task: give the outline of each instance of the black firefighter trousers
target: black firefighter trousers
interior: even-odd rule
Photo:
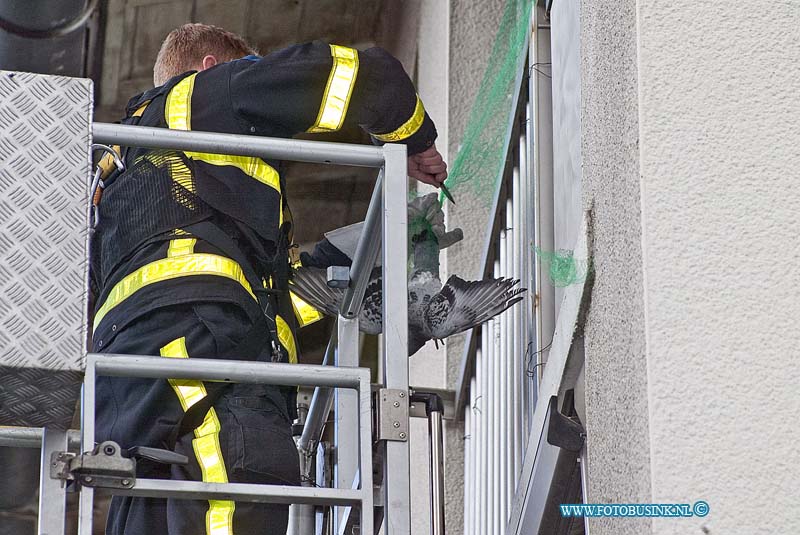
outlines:
[[[291,427],[284,394],[275,386],[237,384],[228,386],[197,429],[177,439],[175,451],[189,457],[188,466],[158,464],[145,460],[137,461],[138,477],[215,482],[258,483],[299,485],[298,454],[291,436]],[[285,535],[287,527],[289,506],[217,500],[189,500],[123,497],[115,496],[110,507],[106,533],[112,535]],[[167,358],[224,358],[253,359],[228,355],[250,328],[249,318],[238,306],[216,303],[168,306],[137,319],[119,331],[103,348],[105,353],[152,355]],[[114,440],[124,448],[140,445],[168,449],[185,410],[206,394],[205,386],[201,381],[163,380],[97,377],[97,441]]]

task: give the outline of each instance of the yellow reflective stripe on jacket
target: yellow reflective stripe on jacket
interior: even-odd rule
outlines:
[[[297,353],[297,349],[294,337],[290,327],[280,315],[276,315],[276,322],[278,338],[280,343],[287,351],[290,363],[295,364],[298,362]]]
[[[221,276],[238,282],[255,300],[256,298],[239,265],[229,258],[206,253],[194,253],[155,261],[145,265],[123,278],[110,292],[105,302],[97,312],[93,324],[95,330],[107,313],[137,291],[152,284],[185,276],[206,275]]]
[[[189,151],[183,151],[187,156],[195,160],[201,161],[212,165],[223,166],[232,166],[238,168],[246,174],[262,183],[271,187],[279,193],[281,192],[280,181],[278,172],[271,166],[259,158],[240,156],[193,152]]]
[[[191,129],[191,101],[194,84],[197,72],[179,81],[169,92],[166,99],[165,112],[165,119],[170,129],[181,130],[187,131]]]
[[[342,46],[330,44],[333,63],[327,84],[323,94],[322,103],[316,121],[307,131],[311,133],[338,131],[344,122],[357,76],[359,63],[357,50]]]
[[[304,327],[322,319],[323,315],[314,307],[295,294],[296,293],[290,291],[290,296],[294,311],[296,317],[300,326]]]
[[[278,172],[260,158],[184,151],[189,158],[218,166],[232,166],[237,168],[253,178],[271,187],[280,193],[280,182]],[[183,79],[171,89],[167,96],[165,110],[165,119],[170,129],[187,131],[192,130],[191,119],[191,101],[196,73]]]
[[[393,132],[382,134],[371,134],[377,139],[386,142],[396,142],[408,138],[418,131],[424,121],[425,114],[425,110],[421,99],[417,96],[415,109],[410,119]]]
[[[196,458],[201,469],[203,482],[227,483],[228,479],[219,439],[221,424],[212,406],[205,416],[203,423],[194,430],[195,438],[192,442]],[[233,535],[233,515],[235,508],[235,502],[228,500],[208,500],[209,508],[206,514],[206,535]],[[169,382],[176,393],[184,411],[208,395],[202,381],[170,379]],[[171,358],[189,358],[185,343],[185,337],[180,337],[160,349],[161,356]]]

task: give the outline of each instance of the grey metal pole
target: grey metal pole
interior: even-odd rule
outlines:
[[[338,389],[335,394],[335,419],[334,428],[335,452],[334,487],[341,489],[351,489],[358,469],[358,455],[359,451],[356,440],[359,435],[358,431],[359,421],[358,405],[359,399],[356,392]],[[338,319],[338,346],[336,354],[336,369],[344,367],[357,367],[359,363],[359,341],[358,318],[346,318],[340,315]],[[333,511],[333,516],[337,529],[344,517],[344,510],[337,506]]]
[[[382,220],[381,215],[384,171],[381,170],[376,181],[368,208],[362,232],[357,245],[350,270],[350,284],[343,296],[340,308],[341,314],[347,318],[352,318],[358,315],[361,309],[364,295],[372,270],[375,265],[380,249]]]
[[[475,472],[473,479],[476,490],[474,533],[486,533],[484,520],[486,508],[485,503],[486,492],[485,483],[486,464],[485,459],[485,419],[486,413],[485,372],[486,323],[481,328],[481,347],[476,350],[476,374],[475,378],[476,390],[473,410],[477,410],[477,417],[476,442],[477,446]]]
[[[473,434],[475,428],[472,415],[472,403],[474,396],[474,389],[472,389],[469,401],[463,410],[464,426],[464,476],[463,487],[464,491],[463,502],[463,511],[464,533],[472,533],[471,514],[471,509],[472,497],[475,491],[471,481],[473,470],[472,456],[474,452]],[[471,379],[471,385],[474,385],[474,375]]]
[[[481,374],[481,454],[478,484],[481,491],[480,516],[479,533],[490,533],[489,526],[491,522],[490,517],[490,503],[491,485],[489,474],[491,467],[489,452],[489,437],[491,433],[490,423],[492,419],[490,415],[491,405],[489,385],[490,381],[489,375],[490,369],[489,365],[491,332],[491,322],[487,322],[482,325],[481,346],[482,357]]]
[[[149,127],[99,123],[92,123],[93,141],[110,145],[130,146],[146,148],[166,149],[234,155],[253,156],[269,159],[286,160],[368,167],[380,167],[384,164],[383,152],[380,148],[363,145],[287,139],[193,131],[183,131]]]
[[[495,506],[498,494],[496,483],[497,468],[495,464],[497,449],[495,440],[498,430],[497,396],[495,376],[496,376],[496,360],[497,356],[495,340],[496,336],[496,319],[490,319],[487,323],[488,346],[485,360],[487,364],[487,377],[488,381],[486,393],[487,401],[487,462],[486,472],[487,482],[487,534],[495,535]]]
[[[525,410],[523,412],[522,438],[529,436],[530,428],[530,412],[535,404],[533,378],[528,376],[528,346],[532,353],[537,350],[536,343],[538,338],[537,331],[537,317],[538,311],[534,311],[530,296],[536,292],[536,264],[533,254],[536,210],[535,199],[532,184],[534,180],[533,137],[533,98],[535,85],[531,79],[529,83],[528,102],[526,108],[526,129],[527,133],[525,143],[526,162],[522,168],[525,173],[521,176],[520,191],[520,201],[529,208],[520,215],[524,229],[524,235],[522,243],[522,273],[529,291],[525,295],[523,302],[525,313],[524,322],[522,326],[526,342],[523,363],[525,374],[523,378],[523,397]],[[531,51],[535,45],[536,39],[531,39]],[[529,62],[533,61],[533,54],[529,52]],[[533,358],[531,366],[536,364]]]
[[[244,383],[258,383],[288,386],[300,385],[357,388],[363,370],[313,365],[258,362],[193,358],[190,368],[182,359],[171,359],[148,356],[114,355],[116,354],[101,355],[89,354],[87,358],[87,370],[90,361],[94,363],[98,375],[152,378],[173,378]],[[85,388],[85,396],[89,389]]]
[[[42,435],[40,470],[40,490],[38,512],[39,523],[38,528],[38,535],[63,535],[66,527],[66,493],[65,482],[59,479],[50,478],[51,455],[56,452],[67,452],[67,433],[63,431],[45,428]]]
[[[0,446],[4,447],[27,448],[41,448],[44,433],[44,429],[40,427],[22,428],[24,427],[0,427]],[[66,430],[67,438],[67,445],[70,450],[76,450],[80,448],[80,432],[76,430]]]
[[[317,448],[317,452],[315,466],[315,477],[317,486],[323,487],[327,486],[328,481],[332,481],[332,476],[329,476],[330,468],[326,461],[328,454],[329,443],[320,442]],[[315,508],[315,535],[326,535],[333,523],[332,515],[328,514],[327,521],[328,528],[324,532],[323,528],[325,524],[325,509],[321,507]]]
[[[358,440],[360,492],[362,496],[362,504],[360,520],[360,535],[374,535],[375,531],[374,520],[374,490],[373,486],[371,406],[372,399],[371,388],[371,382],[369,377],[363,377],[359,391],[359,442]]]
[[[465,511],[467,522],[465,529],[465,533],[476,533],[478,524],[476,520],[478,512],[479,496],[480,490],[477,483],[478,479],[478,465],[480,442],[480,413],[475,410],[478,384],[477,374],[472,376],[470,384],[470,402],[466,410],[470,418],[470,454],[468,460],[470,466],[469,475],[465,482],[466,488],[469,492],[469,500],[465,502]],[[476,370],[480,369],[476,354]]]
[[[526,339],[524,325],[524,318],[526,311],[525,306],[515,306],[512,311],[514,328],[515,348],[513,359],[513,398],[512,403],[514,410],[513,426],[514,430],[514,489],[516,489],[522,464],[522,453],[523,421],[522,414],[524,409],[523,402],[523,378],[525,377],[524,358],[526,347]],[[525,272],[522,268],[523,263],[525,230],[522,221],[521,212],[524,205],[520,192],[521,174],[525,172],[525,135],[520,136],[520,165],[514,174],[512,186],[513,204],[513,224],[515,231],[514,247],[513,256],[514,260],[512,277],[521,281],[521,285],[527,288],[529,284],[521,274]]]
[[[444,410],[444,404],[441,397],[435,393],[414,391],[410,401],[424,404],[429,425],[429,461],[430,481],[431,535],[444,535],[445,531],[444,496],[444,476],[443,467],[444,463],[443,448],[443,437],[442,418]]]
[[[96,364],[97,356],[89,354],[86,359],[86,365],[82,390],[81,415],[81,430],[82,434],[81,441],[81,452],[91,451],[94,447],[95,439],[96,373]],[[92,535],[93,529],[94,488],[82,487],[79,496],[78,523],[78,535]]]
[[[334,389],[327,387],[316,387],[311,400],[302,433],[297,442],[297,446],[302,477],[301,485],[309,487],[314,485],[311,470],[313,466],[318,444],[326,422],[332,408],[334,399]],[[288,535],[314,535],[316,520],[316,506],[306,504],[292,504],[290,508],[290,522]],[[323,367],[334,360],[337,340],[337,330],[334,331],[329,340],[322,363]]]
[[[491,473],[492,485],[492,533],[500,535],[502,527],[505,523],[500,517],[500,512],[502,496],[502,491],[500,484],[501,467],[500,462],[500,445],[497,438],[502,432],[500,425],[500,401],[501,395],[500,390],[502,386],[501,375],[502,371],[500,367],[501,362],[500,345],[500,319],[496,316],[492,321],[491,342],[493,359],[492,360],[492,401],[493,405],[492,414],[494,421],[492,425],[493,429],[491,436],[492,448],[492,469]],[[494,261],[494,277],[500,277],[500,262]]]
[[[528,209],[522,209],[520,216],[521,222],[524,230],[521,242],[522,246],[521,255],[523,281],[528,289],[522,302],[525,313],[522,326],[525,343],[522,366],[524,370],[522,398],[524,406],[522,414],[522,437],[527,437],[529,433],[528,419],[528,408],[531,404],[531,382],[528,376],[528,365],[529,347],[531,352],[538,350],[535,346],[536,337],[535,332],[536,312],[531,309],[530,295],[536,291],[536,285],[534,280],[535,264],[533,245],[533,226],[534,214],[537,209],[534,203],[534,197],[529,186],[533,179],[533,128],[532,121],[535,84],[533,80],[529,78],[526,108],[525,135],[525,145],[523,149],[525,156],[525,164],[521,166],[520,189],[519,202]],[[533,51],[535,47],[536,37],[530,39],[528,65],[529,73],[534,61]],[[523,444],[523,451],[527,445]]]
[[[554,187],[552,116],[552,83],[551,78],[538,73],[529,80],[533,87],[532,98],[535,108],[531,118],[533,125],[533,142],[532,168],[534,172],[535,187],[531,188],[534,222],[533,226],[536,237],[536,242],[544,251],[552,251],[554,247]],[[535,292],[538,297],[536,336],[537,340],[536,349],[541,351],[538,355],[536,364],[546,362],[549,352],[545,348],[552,340],[554,334],[556,306],[554,287],[544,281],[544,267],[537,257],[536,266],[536,285]],[[534,35],[531,41],[536,41],[531,56],[535,64],[543,65],[551,62],[550,45],[549,47],[550,30],[541,28],[547,25],[545,10],[537,5],[533,8],[535,14],[534,25]],[[532,381],[535,395],[542,368],[541,365]],[[529,403],[531,420],[536,402]]]
[[[328,387],[317,387],[314,391],[302,433],[298,441],[298,448],[301,453],[305,453],[312,456],[316,455],[316,445],[319,441],[332,406],[333,398],[333,389]],[[330,362],[334,362],[338,337],[338,328],[332,335],[327,345],[322,364],[324,366]]]
[[[443,470],[444,459],[443,446],[442,414],[443,410],[431,410],[429,417],[430,443],[431,450],[430,457],[430,468],[432,489],[431,498],[432,535],[445,535],[445,529],[444,475]]]
[[[514,310],[504,312],[505,320],[506,352],[504,374],[504,396],[507,409],[505,414],[506,422],[505,453],[506,457],[505,466],[505,477],[506,499],[504,505],[503,525],[506,525],[514,493],[514,474],[515,470],[514,461],[514,429],[515,425],[514,412],[514,383],[515,375],[513,366],[516,342],[516,335],[514,327]],[[505,267],[506,277],[513,278],[514,250],[513,246],[516,232],[513,226],[513,199],[509,196],[506,200],[505,223],[506,231],[505,250]],[[515,168],[512,172],[512,181],[516,170]]]
[[[115,495],[146,497],[160,497],[182,499],[201,499],[238,500],[259,503],[277,503],[281,504],[302,503],[326,505],[359,506],[363,495],[359,490],[345,489],[313,488],[283,485],[272,485],[237,483],[213,483],[196,481],[152,479],[137,479],[135,486],[125,489],[114,489],[108,491]]]
[[[498,376],[498,389],[497,394],[500,408],[499,415],[500,432],[497,436],[499,455],[499,485],[500,493],[498,497],[500,504],[499,508],[500,530],[501,534],[506,523],[507,515],[508,476],[509,410],[508,399],[509,385],[509,369],[508,362],[509,352],[508,347],[510,340],[508,329],[508,314],[503,313],[497,317],[499,334],[499,358],[497,370]],[[507,277],[507,256],[508,232],[505,228],[500,233],[498,246],[499,250],[499,274],[503,277]],[[497,211],[501,210],[499,202]]]
[[[383,147],[386,165],[385,181],[383,191],[383,256],[382,260],[383,278],[383,315],[384,323],[383,350],[385,378],[384,383],[387,388],[408,391],[409,372],[408,366],[407,237],[407,165],[405,145],[389,145]],[[407,441],[387,441],[385,445],[384,480],[385,495],[384,500],[386,516],[385,535],[408,535],[410,531],[410,471],[409,446]]]

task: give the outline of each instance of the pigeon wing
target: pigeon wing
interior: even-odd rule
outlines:
[[[439,292],[432,297],[425,313],[425,322],[431,338],[442,339],[476,326],[494,317],[522,299],[521,294],[527,290],[515,287],[520,280],[506,279],[489,279],[478,281],[466,281],[456,276],[451,276]]]
[[[420,327],[415,324],[410,324],[408,331],[408,355],[409,357],[413,355],[426,344],[430,337],[426,335]]]
[[[359,318],[359,325],[361,330],[368,334],[380,334],[382,331],[382,277],[380,273],[380,269],[376,268],[373,272],[366,288],[361,312]]]
[[[291,290],[295,293],[302,299],[327,315],[336,316],[338,312],[344,292],[340,289],[332,288],[327,285],[327,275],[325,270],[317,268],[307,267],[300,267],[295,270],[291,283]]]
[[[332,288],[327,285],[327,273],[323,269],[308,267],[300,267],[295,270],[290,289],[302,299],[329,316],[338,316],[344,293],[342,289]],[[381,317],[382,313],[382,283],[380,275],[375,275],[381,272],[376,269],[371,277],[366,289],[359,323],[360,330],[369,334],[379,334],[382,329]]]

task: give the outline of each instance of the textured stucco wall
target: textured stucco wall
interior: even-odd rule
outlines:
[[[797,365],[800,270],[800,197],[797,178],[800,167],[800,31],[800,2],[755,0],[744,7],[735,3],[682,0],[667,2],[638,0],[639,47],[640,125],[646,335],[648,360],[653,500],[708,501],[712,512],[705,519],[655,520],[654,534],[714,533],[719,534],[797,533],[800,529],[797,489],[800,478],[796,415],[800,413],[800,369]]]
[[[449,123],[448,134],[450,160],[454,159],[458,153],[472,106],[479,87],[496,32],[500,22],[505,4],[505,0],[452,0],[450,4],[450,50]],[[481,277],[480,266],[487,228],[488,208],[485,199],[478,199],[469,192],[458,197],[456,206],[448,204],[448,225],[452,227],[462,227],[465,239],[446,250],[447,261],[451,274],[457,274],[463,278]],[[448,385],[452,389],[457,381],[465,336],[449,337],[447,344],[448,366]]]
[[[452,161],[456,156],[462,140],[472,106],[479,87],[506,2],[502,0],[452,0],[450,4],[451,19],[450,26],[450,48],[449,153]],[[470,278],[480,275],[479,266],[482,257],[489,207],[486,199],[476,198],[469,188],[464,188],[466,193],[457,197],[457,204],[448,208],[449,224],[463,228],[465,239],[447,250],[448,266],[459,266],[451,272]],[[448,359],[455,365],[450,376],[451,384],[457,379],[457,365],[461,357],[459,338],[453,337],[449,341]]]
[[[636,45],[636,0],[623,0],[619,2],[583,2],[581,11],[582,117],[583,198],[585,208],[592,207],[593,245],[595,279],[585,333],[585,377],[588,442],[588,501],[596,503],[645,503],[650,501],[650,479],[647,390],[639,175],[637,58]],[[623,518],[590,520],[591,535],[627,535],[649,533],[650,521],[646,519]]]
[[[799,474],[794,415],[800,411],[800,375],[795,359],[798,337],[798,282],[800,198],[796,186],[800,157],[800,101],[799,36],[800,3],[755,1],[746,8],[725,2],[629,0],[612,4],[582,3],[582,151],[585,206],[593,209],[595,283],[586,328],[586,372],[590,502],[709,502],[711,512],[706,518],[591,521],[591,534],[723,534],[796,533],[800,525],[795,496]]]

